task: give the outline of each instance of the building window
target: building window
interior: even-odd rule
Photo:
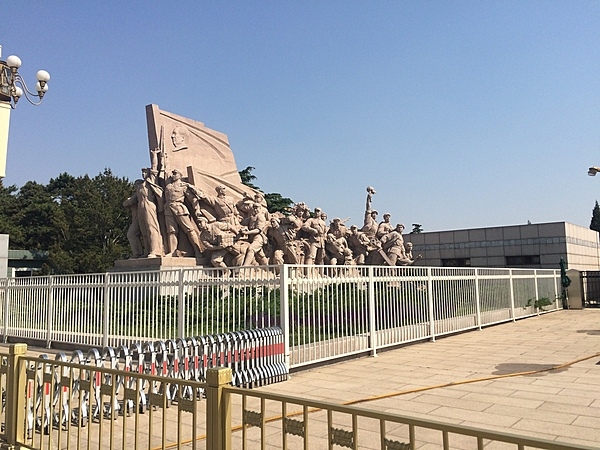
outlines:
[[[534,265],[540,265],[540,255],[523,255],[519,256],[506,256],[506,266],[515,266],[520,267]]]
[[[470,267],[471,263],[470,258],[454,258],[450,259],[442,259],[442,267]]]

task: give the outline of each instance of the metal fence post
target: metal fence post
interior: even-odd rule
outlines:
[[[20,362],[20,357],[27,353],[27,344],[12,344],[9,348],[8,366],[6,388],[6,413],[5,417],[6,429],[6,436],[8,444],[16,446],[20,444],[24,443],[26,402],[25,390],[26,376],[25,364]]]
[[[435,342],[435,331],[434,308],[433,304],[432,273],[432,268],[427,266],[427,286],[428,302],[430,321],[430,330],[431,340]]]
[[[207,450],[231,450],[231,413],[230,394],[222,389],[223,387],[230,384],[232,379],[232,372],[230,368],[220,367],[207,369],[206,379],[208,386],[206,394],[207,402],[206,412]]]
[[[538,303],[539,305],[539,298],[538,279],[538,270],[536,269],[534,269],[534,274],[535,294],[535,303]],[[540,310],[538,306],[535,307],[537,315],[541,314],[540,313]]]
[[[178,315],[177,322],[178,320],[177,329],[177,338],[184,339],[186,334],[185,325],[185,313],[187,309],[184,304],[184,275],[183,268],[181,268],[178,273]]]
[[[51,340],[53,324],[54,308],[54,293],[53,284],[54,276],[48,276],[48,296],[47,319],[47,330],[46,347],[49,348],[51,347]]]
[[[289,322],[289,274],[287,265],[285,264],[279,267],[280,277],[280,325],[283,334],[284,356],[284,362],[287,369],[289,370],[290,366],[290,331],[291,333]]]
[[[9,319],[10,313],[9,315],[10,291],[10,287],[12,279],[8,278],[6,280],[4,304],[4,334],[3,338],[5,343],[7,342],[8,338],[8,329]]]
[[[559,300],[558,285],[560,282],[561,286],[561,295],[560,297],[562,301],[562,280],[559,272],[561,272],[554,269],[553,273],[555,298],[555,309],[558,310],[559,308]],[[557,277],[557,273],[559,273],[558,278]]]
[[[368,276],[369,280],[368,289],[368,297],[369,319],[369,344],[371,351],[371,356],[377,356],[377,343],[376,326],[375,313],[376,315],[375,306],[375,297],[374,274],[374,267],[369,265],[368,270]]]
[[[517,321],[516,320],[515,311],[514,292],[513,273],[513,269],[509,269],[510,292],[511,310],[511,317],[513,322]]]
[[[110,302],[109,293],[109,273],[105,273],[104,278],[104,282],[103,293],[104,299],[103,322],[103,338],[102,342],[103,347],[108,347],[109,323]]]
[[[479,330],[483,329],[482,328],[481,309],[480,300],[479,277],[479,269],[475,268],[475,287],[476,305],[477,325]]]

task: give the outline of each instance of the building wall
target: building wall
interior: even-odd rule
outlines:
[[[9,239],[9,235],[5,234],[0,234],[0,278],[4,278],[8,277],[8,255]]]
[[[600,269],[600,257],[599,236],[597,232],[583,227],[567,223],[567,252],[569,256],[568,267],[571,269],[596,271]]]
[[[564,222],[521,225],[411,234],[405,235],[405,241],[414,243],[413,255],[422,254],[423,259],[416,264],[427,266],[513,267],[544,268],[558,268],[560,257],[566,258],[568,268],[582,270],[598,270],[600,266],[600,253],[598,243],[598,233],[587,228]]]

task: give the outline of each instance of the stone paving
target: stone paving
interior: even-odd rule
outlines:
[[[441,338],[433,342],[423,342],[380,353],[375,357],[365,357],[293,373],[288,381],[260,388],[260,390],[343,404],[354,403],[359,407],[446,422],[600,448],[600,364],[600,309],[562,311]],[[379,448],[378,437],[379,423],[361,425],[361,448]],[[265,431],[270,449],[281,442],[280,425],[269,425]],[[325,422],[325,413],[311,413],[312,432],[319,430]],[[232,426],[239,424],[239,400],[233,406]],[[248,433],[251,448],[256,448],[257,430],[253,428]],[[309,448],[321,448],[327,442],[317,437]],[[233,437],[234,448],[239,448],[241,431],[236,430]],[[473,448],[474,441],[466,441],[453,448]],[[299,438],[291,437],[289,448],[299,448]],[[440,448],[425,443],[419,449]],[[42,353],[46,350],[31,348],[32,353]],[[277,408],[270,408],[269,414],[277,414]]]
[[[294,373],[288,382],[260,388],[264,390],[339,403],[365,399],[356,406],[428,419],[600,448],[600,364],[600,309],[561,311],[438,339],[434,342],[424,342],[381,353],[376,357],[367,357]],[[533,372],[563,365],[554,370],[508,377],[494,378],[514,373]],[[394,393],[398,395],[372,400],[368,398]],[[482,381],[460,384],[464,381],[478,379]]]

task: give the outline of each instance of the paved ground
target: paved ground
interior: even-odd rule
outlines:
[[[381,353],[376,357],[368,357],[295,373],[288,382],[261,388],[265,390],[341,403],[365,398],[358,406],[460,424],[600,448],[600,364],[600,310],[589,309],[583,311],[569,310],[490,327]],[[495,378],[502,375],[543,370],[557,366],[561,368],[537,373]],[[368,398],[394,393],[399,394],[376,400]],[[481,381],[464,384],[460,382],[481,379]]]
[[[340,403],[347,403],[359,400],[358,406],[436,420],[590,446],[600,449],[600,364],[600,310],[589,309],[582,311],[571,310],[553,313],[439,339],[435,342],[424,342],[381,353],[376,357],[366,357],[294,373],[289,381],[261,388],[263,390]],[[281,442],[275,436],[272,442]],[[376,439],[372,446],[378,449]]]

